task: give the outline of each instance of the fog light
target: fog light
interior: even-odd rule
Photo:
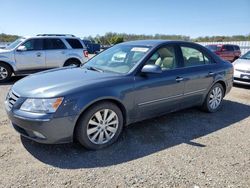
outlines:
[[[46,137],[40,133],[36,131],[32,131],[35,136],[42,139],[45,139]]]

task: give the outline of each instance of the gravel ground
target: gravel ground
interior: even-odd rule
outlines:
[[[126,128],[118,142],[108,148],[98,151],[87,151],[78,144],[48,145],[39,144],[21,137],[13,130],[6,116],[3,103],[6,94],[11,84],[0,85],[0,187],[250,187],[250,87],[234,87],[230,93],[225,99],[223,107],[219,112],[212,114],[204,113],[194,108],[166,115],[162,117],[134,124]],[[13,82],[19,79],[14,77]]]

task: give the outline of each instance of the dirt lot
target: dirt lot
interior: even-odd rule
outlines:
[[[87,151],[78,144],[46,145],[39,144],[20,137],[12,128],[5,114],[3,100],[11,84],[0,85],[0,187],[250,187],[250,88],[240,87],[234,87],[229,95],[225,98],[223,107],[218,113],[210,114],[201,112],[197,109],[189,109],[171,114],[158,118],[135,124],[125,129],[119,141],[110,147],[100,151]],[[19,79],[15,77],[14,81]]]

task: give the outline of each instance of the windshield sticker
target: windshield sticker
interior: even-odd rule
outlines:
[[[141,47],[134,47],[130,50],[132,51],[141,52],[146,52],[150,49],[149,48]]]

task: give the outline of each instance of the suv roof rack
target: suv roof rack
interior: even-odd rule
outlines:
[[[36,36],[66,36],[75,37],[75,35],[69,34],[39,34]]]

